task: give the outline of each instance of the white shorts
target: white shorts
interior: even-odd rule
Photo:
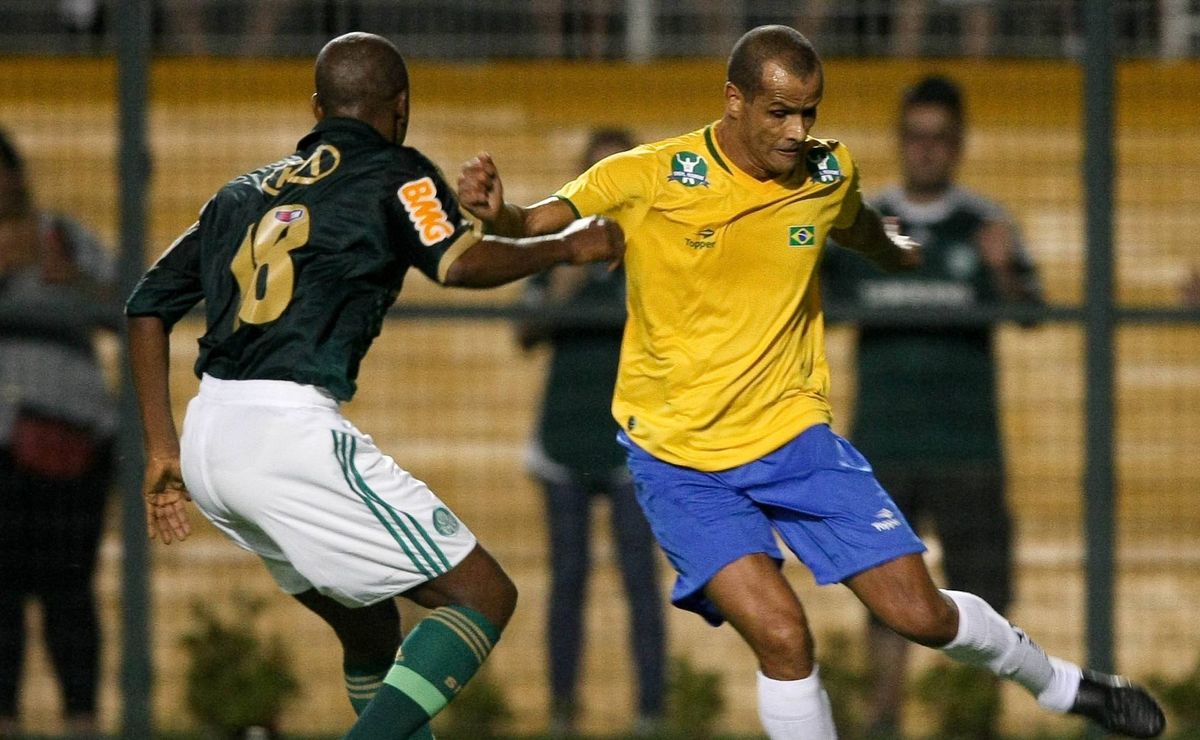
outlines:
[[[424,483],[405,471],[339,413],[338,403],[319,388],[285,381],[228,381],[205,376],[187,411],[181,441],[182,474],[194,502],[213,523],[240,546],[260,556],[282,590],[293,595],[313,588],[347,606],[364,606],[384,600],[450,571],[477,545],[475,536]]]

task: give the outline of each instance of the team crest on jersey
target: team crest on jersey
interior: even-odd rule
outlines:
[[[816,231],[814,225],[793,225],[788,227],[788,247],[801,248],[812,247],[816,245],[815,235]]]
[[[840,168],[840,164],[833,152],[822,146],[817,146],[809,151],[806,158],[807,170],[812,180],[821,183],[832,183],[842,180],[844,176]]]
[[[438,533],[444,536],[450,536],[457,532],[460,526],[458,519],[446,507],[439,507],[433,511],[433,520],[434,526]]]
[[[274,214],[275,219],[284,223],[291,223],[300,219],[304,216],[304,209],[298,208],[294,209],[285,209],[277,210]]]
[[[436,186],[430,177],[427,176],[407,183],[398,188],[397,194],[419,235],[420,241],[426,246],[431,246],[452,235],[455,230],[448,218],[437,195]]]
[[[674,153],[671,164],[671,172],[668,177],[668,181],[676,181],[687,187],[692,187],[700,185],[709,186],[707,175],[708,171],[708,164],[701,155],[688,151]]]

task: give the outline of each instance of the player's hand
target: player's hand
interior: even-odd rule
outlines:
[[[597,216],[575,220],[560,233],[567,245],[570,255],[569,261],[573,264],[584,264],[593,262],[608,261],[610,270],[615,270],[622,263],[625,247],[625,242],[622,229],[617,223],[609,219]]]
[[[922,264],[923,258],[921,245],[912,238],[901,233],[899,219],[892,217],[883,217],[883,224],[884,231],[888,238],[897,249],[896,265],[897,269],[908,270],[915,269]]]
[[[186,539],[192,531],[185,503],[192,500],[183,481],[178,457],[152,457],[147,462],[143,486],[143,495],[146,511],[147,531],[150,539],[159,539],[164,544]]]
[[[460,203],[468,212],[485,223],[490,224],[498,218],[504,206],[503,186],[498,171],[490,154],[483,152],[463,165],[458,182],[458,190]]]

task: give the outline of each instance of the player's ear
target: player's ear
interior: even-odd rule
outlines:
[[[744,109],[745,101],[744,95],[734,83],[726,81],[724,91],[726,106],[726,113],[730,118],[735,119],[740,117]]]
[[[407,131],[410,111],[408,90],[406,89],[397,95],[393,115],[394,124],[393,137],[394,143],[398,145],[403,144]]]
[[[311,98],[311,104],[314,117],[317,121],[323,120],[325,116],[325,111],[317,93],[314,92]]]

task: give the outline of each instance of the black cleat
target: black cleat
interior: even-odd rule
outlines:
[[[1077,696],[1070,713],[1087,717],[1108,731],[1135,738],[1151,738],[1159,736],[1165,729],[1165,717],[1157,702],[1142,688],[1133,684],[1126,678],[1084,669]]]

